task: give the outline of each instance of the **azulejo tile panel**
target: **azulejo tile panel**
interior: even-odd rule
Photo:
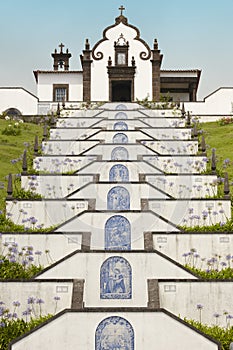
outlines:
[[[108,193],[107,198],[107,209],[110,210],[130,210],[130,195],[127,189],[121,186],[115,186],[117,187],[113,187]]]
[[[105,225],[105,249],[108,250],[116,249],[117,250],[130,250],[131,248],[131,226],[129,221],[124,217],[120,215],[114,215],[108,219]]]
[[[114,125],[113,129],[116,130],[128,130],[128,126],[125,122],[121,121],[117,122],[114,124]]]
[[[98,350],[134,350],[134,332],[133,328],[129,322],[125,319],[117,316],[113,316],[105,319],[99,324],[96,330],[95,339],[95,349]]]
[[[113,143],[122,143],[120,144],[124,143],[122,144],[128,143],[128,136],[126,134],[122,133],[118,133],[114,135],[113,140],[112,138]]]
[[[122,119],[120,120],[124,119],[122,120],[128,119],[128,115],[124,112],[119,112],[115,114],[114,119],[119,119],[117,120]]]
[[[132,299],[132,272],[131,267],[127,260],[118,256],[114,256],[109,258],[102,264],[100,274],[100,299]]]
[[[120,147],[116,147],[112,150],[111,155],[111,160],[128,160],[129,158],[129,154],[127,149],[123,147],[119,146]]]
[[[109,181],[112,182],[128,182],[129,180],[129,172],[127,167],[123,165],[119,164],[116,164],[110,169],[109,174]]]

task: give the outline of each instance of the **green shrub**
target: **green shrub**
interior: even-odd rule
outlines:
[[[204,333],[213,338],[221,343],[221,346],[222,350],[229,350],[230,343],[233,342],[233,327],[230,327],[224,328],[217,325],[210,326],[199,322],[194,320],[189,320],[185,318],[185,321],[200,331]]]
[[[53,316],[51,315],[45,315],[47,316],[42,316],[35,318],[31,318],[29,322],[24,321],[26,320],[20,319],[12,319],[0,318],[0,349],[3,350],[7,350],[8,348],[9,343],[16,338],[30,331],[42,323],[46,321]]]

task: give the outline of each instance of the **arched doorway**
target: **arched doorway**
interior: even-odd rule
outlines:
[[[112,102],[132,102],[132,81],[112,81],[111,86],[112,89],[111,94],[112,98]]]

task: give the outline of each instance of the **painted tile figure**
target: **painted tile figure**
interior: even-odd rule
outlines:
[[[126,113],[122,112],[118,112],[115,116],[114,119],[128,119],[128,117]]]
[[[122,133],[118,133],[114,135],[113,140],[112,138],[113,143],[128,143],[128,136],[126,134]]]
[[[117,187],[113,187],[108,193],[107,198],[107,209],[110,210],[130,210],[130,195],[127,189],[121,186],[115,186]]]
[[[129,172],[127,167],[123,165],[119,164],[116,164],[110,169],[109,174],[109,181],[112,182],[128,182],[129,180]]]
[[[127,106],[123,104],[120,104],[116,106],[115,110],[127,110]]]
[[[110,217],[107,221],[105,225],[105,249],[108,250],[130,250],[131,248],[131,226],[129,221],[124,217],[120,215],[117,215]]]
[[[113,130],[128,130],[128,126],[125,122],[121,121],[115,123],[113,128],[115,129]]]
[[[123,147],[117,147],[113,149],[111,155],[111,160],[128,160],[129,156],[127,149]]]
[[[114,257],[109,258],[102,264],[100,274],[100,299],[131,299],[132,295],[132,274],[131,267],[127,260],[121,257],[114,256]]]
[[[99,324],[96,330],[95,337],[95,350],[134,350],[134,331],[130,323],[125,319],[117,316],[113,316],[105,319]]]

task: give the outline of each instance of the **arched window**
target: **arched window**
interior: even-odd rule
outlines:
[[[102,264],[100,272],[100,299],[131,299],[132,295],[132,270],[130,265],[127,260],[118,256],[114,256],[109,258]]]
[[[120,104],[116,106],[115,110],[127,110],[127,106],[124,105],[124,104]]]
[[[128,130],[128,125],[124,122],[122,121],[118,121],[120,122],[116,122],[114,125],[114,130]]]
[[[22,114],[18,109],[14,108],[10,108],[8,109],[3,113],[12,118],[23,116],[22,115]]]
[[[117,316],[111,316],[101,321],[98,326],[95,333],[95,350],[134,350],[134,332],[133,328],[129,322],[125,319],[121,317]]]
[[[113,149],[111,155],[111,160],[127,160],[129,159],[129,155],[127,149],[123,147],[117,147]]]
[[[128,182],[129,180],[129,172],[126,166],[125,166],[121,164],[116,164],[110,169],[109,174],[109,181],[112,182]]]
[[[113,143],[128,143],[128,139],[127,135],[126,135],[123,133],[118,133],[114,135],[113,140],[112,138]]]
[[[113,187],[108,193],[107,198],[107,209],[110,210],[130,210],[130,195],[127,189],[121,186],[115,186],[117,187]]]
[[[114,118],[115,119],[128,119],[128,117],[126,113],[122,112],[118,112],[118,114],[117,112]]]
[[[129,221],[124,217],[120,215],[117,215],[110,217],[107,221],[105,225],[105,249],[108,250],[130,250],[131,248],[131,226]]]

